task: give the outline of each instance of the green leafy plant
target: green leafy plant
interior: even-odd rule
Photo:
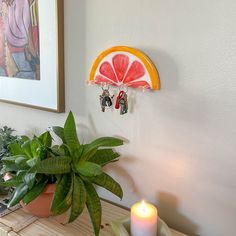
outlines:
[[[20,141],[20,137],[16,135],[13,135],[13,133],[15,130],[9,127],[5,126],[4,127],[0,129],[0,159],[5,156],[9,156],[11,155],[9,147],[9,145],[13,143],[18,142]]]
[[[47,183],[51,183],[55,182],[55,176],[42,174],[36,172],[35,169],[38,163],[43,160],[49,158],[48,151],[51,146],[52,142],[51,136],[49,132],[44,132],[40,137],[35,137],[31,140],[25,136],[23,142],[22,140],[22,144],[17,142],[9,145],[10,153],[11,151],[12,156],[7,156],[2,158],[3,166],[2,170],[2,174],[9,173],[10,171],[12,178],[9,180],[0,184],[6,187],[15,187],[11,197],[11,201],[9,203],[9,207],[13,206],[17,204],[22,200],[26,204],[27,204],[36,198],[43,190]]]
[[[16,187],[8,206],[13,206],[21,200],[27,204],[37,197],[43,190],[46,184],[50,182],[56,182],[56,189],[51,206],[51,210],[54,215],[60,215],[70,209],[70,213],[69,222],[73,222],[82,212],[86,206],[90,215],[94,230],[96,236],[99,235],[102,211],[100,199],[94,185],[101,186],[122,199],[123,195],[121,186],[110,176],[103,172],[102,167],[110,163],[118,160],[119,154],[112,149],[112,147],[123,145],[123,140],[110,137],[99,138],[88,144],[81,144],[77,136],[75,121],[72,113],[70,112],[65,123],[64,127],[54,127],[52,128],[56,135],[62,140],[62,144],[52,146],[52,138],[49,132],[44,133],[39,137],[34,137],[34,139],[25,141],[22,145],[14,144],[9,147],[13,156],[3,158],[4,166],[6,172],[15,172],[13,178],[3,184],[6,186],[12,186]]]
[[[2,158],[11,155],[9,146],[14,143],[17,142],[21,142],[21,138],[18,136],[13,134],[13,133],[15,130],[9,127],[5,126],[1,128],[0,129],[0,168],[1,170],[3,165],[2,160]],[[1,186],[0,189],[0,194],[7,194],[9,190],[8,188]],[[2,180],[2,174],[0,177]]]

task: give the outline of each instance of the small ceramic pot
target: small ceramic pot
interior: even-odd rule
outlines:
[[[5,173],[3,177],[4,181],[7,181],[11,179],[12,177],[11,173],[10,172],[6,172],[8,173]]]
[[[26,205],[21,201],[20,203],[24,210],[29,213],[38,217],[44,218],[48,217],[52,214],[50,210],[52,199],[53,201],[53,196],[55,192],[56,186],[55,184],[47,184],[43,192],[35,199],[33,201]]]

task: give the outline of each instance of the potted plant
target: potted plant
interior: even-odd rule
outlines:
[[[11,172],[13,178],[1,184],[15,188],[9,203],[9,207],[16,205],[20,202],[25,207],[29,206],[37,201],[42,197],[49,202],[51,215],[60,215],[69,210],[70,214],[69,219],[69,223],[74,221],[82,212],[86,205],[90,216],[96,236],[99,235],[101,220],[101,214],[102,212],[100,199],[95,189],[94,184],[104,188],[121,198],[123,197],[122,187],[111,177],[102,171],[102,167],[110,163],[118,160],[119,154],[113,151],[112,147],[123,145],[123,140],[110,137],[99,138],[88,144],[81,144],[77,136],[75,121],[72,113],[70,112],[63,127],[52,127],[55,133],[62,141],[62,145],[52,145],[52,138],[49,132],[45,132],[41,136],[26,140],[22,145],[15,143],[10,146],[12,156],[3,158],[5,172]],[[53,188],[55,189],[55,193],[50,193]],[[32,209],[26,208],[30,211]],[[37,209],[37,216],[39,210]]]

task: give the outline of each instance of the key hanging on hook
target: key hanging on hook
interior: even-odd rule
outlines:
[[[127,95],[128,87],[126,91],[122,90],[121,89],[117,97],[116,102],[115,108],[118,109],[120,109],[120,115],[123,115],[127,113],[128,111],[128,97]]]
[[[111,107],[112,105],[112,100],[114,97],[114,95],[111,96],[109,90],[109,84],[106,89],[106,85],[107,84],[101,86],[101,87],[103,91],[101,95],[99,96],[101,108],[102,112],[105,112],[106,107]]]

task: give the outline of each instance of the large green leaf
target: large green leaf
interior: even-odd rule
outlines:
[[[80,145],[80,147],[75,148],[72,150],[70,150],[70,155],[71,155],[74,166],[78,166],[77,165],[81,159],[82,156],[84,151],[84,145]]]
[[[25,164],[28,159],[24,156],[22,155],[23,156],[19,156],[15,159],[15,163],[18,165],[21,165],[23,162]]]
[[[13,187],[17,186],[23,182],[22,179],[14,178],[11,179],[7,181],[1,182],[0,183],[1,186],[9,187]]]
[[[14,192],[13,196],[8,205],[8,207],[12,207],[19,203],[24,197],[27,194],[28,188],[27,184],[26,186],[25,183],[23,183],[18,186],[16,188]]]
[[[98,148],[103,147],[112,147],[119,146],[123,145],[123,140],[117,138],[109,137],[103,137],[95,140],[91,143],[86,145],[86,148],[83,154],[85,160],[89,160],[96,152]]]
[[[85,186],[87,193],[86,205],[89,212],[90,216],[93,226],[95,235],[98,236],[99,234],[101,224],[101,220],[102,212],[100,199],[93,185],[87,182],[86,184],[85,182]]]
[[[44,146],[49,147],[51,147],[52,143],[52,138],[50,132],[46,131],[48,132],[46,132],[39,136],[39,138],[38,138]]]
[[[40,195],[44,189],[45,185],[46,187],[47,181],[43,181],[45,182],[42,182],[36,185],[24,196],[23,201],[26,205],[28,204]]]
[[[42,160],[43,160],[47,158],[48,154],[48,148],[44,146],[40,146],[42,147],[39,147],[38,153],[40,153],[38,155],[41,161]]]
[[[12,143],[14,144],[10,144],[9,147],[11,154],[15,156],[16,155],[23,155],[24,153],[23,149],[22,149],[20,144],[18,143]]]
[[[53,132],[63,141],[64,144],[66,142],[64,132],[64,128],[57,126],[53,126],[52,128]]]
[[[27,172],[30,170],[21,170],[17,172],[17,173],[13,178],[13,179],[17,178],[23,181],[26,174],[30,172]]]
[[[92,181],[97,185],[98,185],[106,189],[111,192],[117,196],[121,199],[123,198],[123,192],[121,187],[119,183],[118,183],[110,176],[105,173],[104,173],[100,175],[95,177]]]
[[[4,162],[10,162],[15,163],[16,159],[20,157],[22,157],[26,158],[26,156],[24,155],[14,155],[16,156],[3,157],[1,160]]]
[[[18,155],[17,156],[13,156],[7,157],[2,158],[2,161],[4,165],[3,168],[5,172],[14,171],[18,171],[28,169],[28,166],[23,164],[22,166],[22,164],[20,165],[14,162],[19,158],[20,158],[19,160],[21,159],[22,161],[21,157],[25,158],[24,157],[26,156]]]
[[[68,210],[71,206],[72,202],[73,184],[73,178],[70,177],[70,182],[67,182],[65,186],[65,183],[64,186],[65,190],[63,191],[58,189],[55,194],[55,201],[53,201],[51,209],[54,215],[58,215],[62,214]],[[66,197],[62,198],[61,196],[58,195],[60,194],[59,191],[61,191],[63,197],[63,195]],[[58,200],[59,198],[62,199],[60,202]],[[64,191],[67,190],[68,190],[68,192]],[[55,204],[58,202],[58,205]],[[63,186],[62,184],[61,187]],[[68,189],[69,186],[69,191]]]
[[[25,173],[24,180],[25,184],[27,185],[29,189],[32,189],[36,180],[36,173],[27,173],[26,175]]]
[[[86,161],[90,160],[93,155],[97,152],[97,148],[91,148],[90,144],[87,144],[83,145],[83,152],[81,156],[80,161]]]
[[[64,151],[65,152],[65,156],[71,156],[72,151],[71,150],[71,149],[68,145],[64,143],[64,144],[61,145],[61,147]]]
[[[57,207],[63,202],[70,191],[72,182],[72,179],[70,174],[66,174],[61,177],[57,183],[56,188],[56,189],[53,200],[51,206],[51,211],[55,214],[58,212]],[[70,207],[68,203],[68,206],[65,201],[64,207],[65,211]]]
[[[82,212],[85,206],[86,200],[86,190],[83,182],[80,178],[79,176],[74,175],[73,180],[73,186],[72,201],[70,218],[69,219],[69,223],[74,221]]]
[[[25,142],[29,140],[31,139],[27,136],[25,135],[21,136],[20,135],[20,139],[24,142]]]
[[[33,156],[31,149],[31,141],[29,140],[27,141],[23,144],[22,143],[22,148],[24,152],[27,156],[28,158],[32,158]]]
[[[64,148],[62,148],[62,147],[58,145],[55,145],[53,146],[49,149],[47,150],[55,156],[66,156]]]
[[[76,165],[76,169],[78,173],[86,177],[91,177],[96,176],[102,174],[102,171],[101,166],[98,165],[94,163],[90,162],[80,162]]]
[[[65,123],[64,128],[64,137],[67,145],[72,149],[76,148],[76,147],[80,146],[80,144],[77,136],[76,127],[75,121],[72,112],[70,112]]]
[[[117,159],[120,155],[112,150],[113,149],[99,149],[101,150],[97,150],[95,154],[89,159],[89,161],[97,164],[103,166],[111,162],[114,162],[119,160]]]
[[[31,142],[31,149],[32,157],[35,157],[39,155],[39,147],[41,146],[39,141],[38,138],[34,138]]]
[[[35,157],[35,158],[30,159],[26,162],[29,167],[31,167],[31,168],[35,166],[40,162],[40,158],[39,157]]]
[[[46,159],[42,161],[36,166],[35,165],[35,170],[37,173],[50,174],[62,174],[69,173],[71,170],[71,165],[70,167],[71,159],[72,158],[65,156],[67,157],[54,157]]]
[[[112,137],[101,137],[103,138],[99,138],[95,140],[92,143],[88,144],[92,147],[90,148],[108,147],[112,147],[119,146],[123,145],[124,141],[120,139]]]
[[[15,159],[15,164],[20,168],[27,169],[27,167],[28,167],[26,162],[29,160],[24,156],[20,156]]]

